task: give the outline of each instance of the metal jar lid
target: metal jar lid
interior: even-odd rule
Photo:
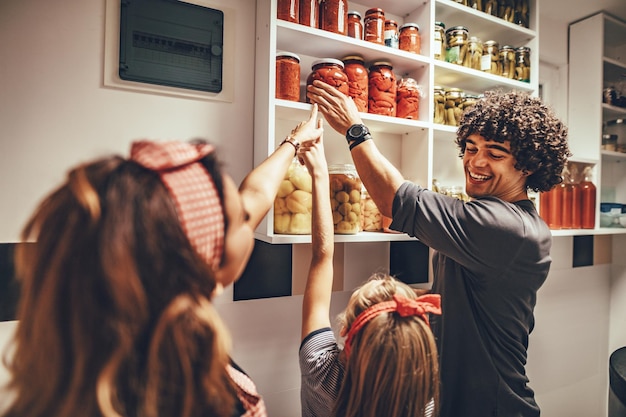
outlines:
[[[370,68],[374,67],[383,66],[387,66],[391,68],[392,68],[392,63],[388,61],[376,61],[370,65]]]
[[[402,25],[401,25],[399,29],[400,31],[405,28],[413,27],[417,29],[419,32],[419,26],[417,23],[409,22],[410,23],[406,23]]]
[[[362,63],[364,63],[365,62],[363,57],[359,55],[349,55],[344,57],[340,60],[344,62],[344,63],[347,61],[358,61]]]
[[[289,57],[294,58],[299,62],[300,62],[300,58],[297,54],[289,52],[283,51],[281,51],[276,53],[276,58],[283,57]]]
[[[337,59],[331,58],[324,58],[313,61],[312,66],[312,68],[317,67],[315,66],[326,64],[337,65],[341,67],[343,70],[344,66],[344,65],[342,61]]]
[[[348,16],[352,15],[357,16],[360,20],[362,16],[361,15],[358,11],[352,10],[353,11],[348,11]]]

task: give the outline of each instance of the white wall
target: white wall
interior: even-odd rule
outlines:
[[[178,138],[205,137],[218,143],[231,173],[239,182],[252,165],[252,104],[254,48],[254,0],[228,0],[228,6],[237,10],[235,73],[235,97],[232,104],[131,92],[102,87],[105,1],[59,0],[52,2],[22,0],[16,2],[0,1],[0,137],[0,242],[16,241],[19,229],[40,198],[61,180],[67,168],[79,161],[113,151],[125,153],[130,141],[137,138]],[[528,372],[545,417],[606,416],[608,351],[626,344],[623,321],[626,293],[624,255],[625,236],[620,236],[613,247],[616,264],[572,269],[571,264],[572,237],[555,238],[553,255],[555,262],[547,282],[539,294],[535,328],[530,341]],[[299,378],[297,358],[299,336],[301,296],[233,303],[230,289],[216,301],[235,338],[233,356],[252,376],[266,400],[271,416],[299,416]],[[368,264],[352,265],[344,271],[347,289],[381,262],[368,255]],[[333,298],[333,316],[345,305],[349,292],[336,292]],[[6,343],[16,323],[0,323],[0,347]],[[0,383],[8,376],[0,366]],[[559,72],[564,62],[557,60],[554,65]],[[542,24],[542,40],[548,36]],[[611,269],[619,271],[611,278]]]

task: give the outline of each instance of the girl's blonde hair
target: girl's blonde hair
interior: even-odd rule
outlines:
[[[428,325],[420,318],[416,316],[403,317],[393,312],[383,312],[366,324],[353,338],[351,353],[347,359],[346,372],[334,411],[335,417],[375,417],[379,416],[408,417],[423,416],[427,405],[434,400],[436,416],[439,397],[439,378],[437,350],[434,337]],[[394,293],[414,300],[417,296],[414,289],[386,274],[375,274],[363,285],[354,291],[345,310],[338,318],[343,332],[348,330],[358,315],[373,305],[393,299]]]

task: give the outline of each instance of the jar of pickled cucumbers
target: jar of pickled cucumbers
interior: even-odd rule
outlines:
[[[462,90],[458,88],[450,88],[445,91],[445,124],[452,126],[458,126],[460,121],[461,116],[463,112],[463,108],[464,94]]]
[[[531,69],[530,56],[530,48],[526,47],[520,47],[515,50],[515,79],[519,81],[530,82],[530,73]]]
[[[515,75],[515,50],[512,46],[508,45],[504,45],[499,49],[500,60],[502,71],[501,76],[508,78],[513,79]]]
[[[433,86],[434,108],[434,113],[433,122],[439,124],[445,124],[445,93],[443,87],[439,86]]]
[[[481,62],[483,51],[483,46],[482,42],[478,37],[473,36],[468,39],[468,53],[463,64],[464,66],[478,70],[482,69],[481,68]]]
[[[514,23],[515,6],[516,0],[499,0],[499,10],[498,17],[508,22]]]
[[[488,14],[497,17],[499,12],[499,2],[496,0],[485,0],[484,2],[484,6],[483,11]]]
[[[305,166],[301,165],[296,157],[294,158],[284,178],[281,183],[276,197],[274,201],[274,233],[281,234],[290,234],[299,235],[311,233],[312,191],[312,178]]]
[[[351,164],[335,164],[329,166],[330,193],[334,230],[335,234],[356,234],[362,230],[362,212],[361,208],[362,191],[363,185],[357,173],[355,166]]]
[[[468,51],[468,39],[469,33],[467,28],[463,26],[456,26],[446,30],[446,40],[447,44],[446,57],[446,61],[454,64],[463,65],[463,62]]]
[[[493,40],[489,40],[483,43],[483,54],[481,60],[481,70],[488,73],[496,75],[501,75],[502,71],[499,52],[499,45],[497,41]]]
[[[434,23],[433,44],[433,58],[444,61],[446,60],[446,45],[445,24],[442,22],[438,21]]]
[[[469,3],[469,7],[473,8],[480,11],[483,11],[483,1],[481,0],[470,0]]]

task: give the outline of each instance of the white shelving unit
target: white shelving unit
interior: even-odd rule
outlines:
[[[626,23],[605,13],[599,13],[569,25],[569,125],[570,147],[573,153],[573,160],[595,165],[594,181],[598,187],[595,234],[610,233],[626,233],[626,228],[600,228],[600,202],[611,202],[626,203],[626,153],[603,150],[601,148],[603,125],[606,121],[626,117],[626,108],[603,103],[603,88],[616,87],[621,78],[626,81]],[[626,137],[618,137],[618,143],[626,144]]]
[[[255,69],[255,119],[254,162],[258,164],[270,154],[296,123],[308,117],[310,105],[305,102],[305,85],[313,61],[320,58],[342,58],[348,55],[360,54],[368,65],[377,60],[391,61],[396,77],[412,77],[420,84],[424,92],[420,105],[419,120],[410,120],[364,113],[360,114],[372,132],[377,146],[394,165],[398,167],[406,178],[425,186],[430,186],[434,177],[442,184],[464,184],[464,177],[454,140],[456,127],[433,124],[433,86],[462,88],[468,94],[479,94],[491,89],[528,91],[534,95],[538,93],[539,44],[537,31],[538,25],[537,0],[530,1],[530,26],[526,28],[462,5],[451,0],[361,0],[357,3],[349,1],[349,9],[358,11],[364,16],[367,8],[382,7],[387,18],[396,20],[399,24],[414,22],[420,26],[422,54],[418,55],[306,26],[276,19],[276,0],[259,0],[257,4],[257,37]],[[522,82],[437,60],[432,57],[431,45],[434,21],[443,21],[447,28],[460,25],[466,26],[471,36],[477,36],[483,41],[494,39],[502,45],[525,46],[531,48],[531,83]],[[301,103],[275,99],[275,58],[277,50],[297,53],[301,59]],[[352,163],[345,140],[328,126],[325,130],[325,147],[329,163]],[[257,239],[271,243],[309,243],[310,236],[281,235],[273,233],[273,213],[270,213],[256,232]],[[336,242],[365,242],[411,240],[407,235],[382,233],[363,232],[356,235],[335,235]]]

